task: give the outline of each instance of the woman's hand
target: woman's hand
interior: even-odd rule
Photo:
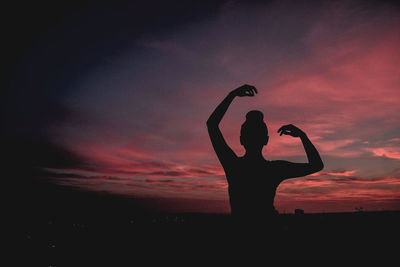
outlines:
[[[305,133],[301,130],[295,126],[291,124],[287,125],[285,125],[281,127],[278,131],[279,134],[280,132],[280,137],[282,134],[289,135],[295,137],[300,137],[305,136]]]
[[[238,88],[234,90],[229,94],[233,94],[231,95],[241,97],[248,96],[253,96],[258,93],[257,89],[253,86],[245,84]]]

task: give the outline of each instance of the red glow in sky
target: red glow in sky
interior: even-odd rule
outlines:
[[[360,206],[367,210],[400,209],[400,63],[400,16],[396,11],[384,6],[377,9],[336,3],[314,8],[300,4],[294,9],[282,4],[257,7],[228,5],[222,8],[218,16],[162,34],[147,35],[132,45],[137,48],[96,69],[80,83],[78,92],[68,97],[65,103],[82,116],[77,122],[54,125],[53,139],[86,159],[79,169],[51,170],[56,173],[72,174],[70,178],[62,178],[59,183],[90,189],[140,197],[153,198],[187,199],[211,202],[205,206],[184,206],[184,210],[195,211],[229,212],[227,186],[222,169],[212,149],[205,125],[207,118],[227,93],[244,83],[255,85],[260,92],[254,99],[235,99],[220,126],[230,146],[240,155],[245,151],[239,144],[239,130],[248,110],[257,109],[263,111],[270,133],[270,143],[264,150],[266,159],[282,159],[298,162],[307,161],[299,140],[279,136],[276,131],[283,124],[293,123],[305,131],[318,149],[325,164],[325,170],[315,175],[285,181],[278,188],[274,206],[281,212],[291,212],[296,208],[301,208],[308,212],[351,211]]]

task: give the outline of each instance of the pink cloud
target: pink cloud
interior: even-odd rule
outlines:
[[[358,171],[354,170],[344,170],[340,171],[323,171],[309,175],[310,177],[317,176],[322,176],[326,175],[331,176],[340,176],[349,177],[354,176],[354,174]]]
[[[368,142],[364,148],[365,151],[372,152],[373,155],[377,157],[381,157],[393,159],[400,159],[400,151],[399,138],[392,138],[388,140],[383,140],[372,142]]]
[[[400,148],[398,147],[387,147],[383,148],[374,148],[370,149],[373,153],[375,155],[381,157],[385,157],[400,160]]]

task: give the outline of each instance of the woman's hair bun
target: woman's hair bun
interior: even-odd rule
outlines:
[[[268,136],[268,129],[264,121],[264,116],[262,112],[257,110],[251,110],[253,111],[249,111],[246,115],[246,121],[242,124],[241,131],[241,136],[243,137],[250,138],[256,140],[264,140],[262,141],[263,143]]]
[[[251,110],[253,111],[249,111],[246,115],[246,121],[251,122],[255,122],[255,123],[259,122],[263,122],[264,117],[263,113],[257,110]]]

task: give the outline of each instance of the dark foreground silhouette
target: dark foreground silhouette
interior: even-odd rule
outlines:
[[[275,219],[279,222],[271,234],[270,228],[252,227],[238,227],[229,214],[174,213],[168,212],[154,212],[149,209],[141,209],[135,199],[112,195],[91,193],[48,183],[30,181],[29,186],[22,189],[24,198],[18,203],[11,203],[13,212],[3,217],[3,221],[10,222],[10,226],[2,228],[12,239],[10,244],[3,240],[6,245],[13,244],[18,257],[11,259],[15,266],[119,266],[115,261],[124,262],[123,266],[130,266],[144,258],[146,263],[154,261],[159,264],[161,258],[166,263],[175,262],[186,257],[186,264],[203,259],[215,261],[215,256],[223,257],[225,261],[250,251],[265,259],[277,259],[293,258],[290,247],[297,251],[303,247],[306,251],[302,257],[309,258],[316,254],[313,245],[338,257],[343,250],[358,257],[354,250],[363,245],[370,247],[381,247],[388,243],[393,248],[394,241],[398,241],[399,233],[400,211],[306,214],[277,214]],[[284,251],[284,257],[277,257],[275,251]],[[111,258],[111,262],[105,262],[103,258]],[[363,250],[362,257],[367,254]],[[334,248],[327,249],[331,244]],[[19,264],[18,259],[24,263]]]
[[[278,131],[282,136],[282,134],[300,138],[304,147],[308,159],[308,163],[295,163],[282,160],[270,161],[266,160],[262,154],[263,147],[267,145],[269,139],[267,127],[263,119],[263,114],[259,111],[254,110],[247,113],[246,119],[241,128],[240,142],[244,147],[246,151],[244,156],[238,157],[234,152],[227,144],[219,128],[220,123],[229,106],[236,97],[254,97],[258,92],[254,86],[244,85],[229,93],[227,97],[222,101],[208,119],[207,124],[209,135],[214,149],[225,172],[229,187],[229,195],[232,215],[242,222],[271,222],[271,218],[275,217],[277,213],[273,205],[276,190],[279,184],[285,179],[299,177],[311,174],[319,171],[323,169],[323,163],[318,152],[305,133],[295,126],[291,124],[282,126]]]

